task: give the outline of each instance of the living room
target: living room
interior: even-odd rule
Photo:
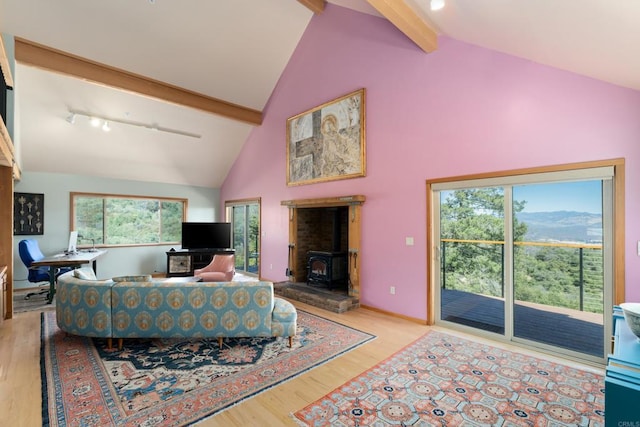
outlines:
[[[289,261],[289,211],[281,201],[355,195],[367,197],[362,207],[362,243],[358,260],[361,304],[373,310],[355,314],[363,324],[374,321],[411,330],[398,339],[373,332],[390,350],[364,356],[369,366],[375,357],[383,359],[412,340],[430,317],[427,262],[431,252],[427,246],[428,221],[426,181],[449,177],[625,158],[623,247],[624,289],[622,300],[640,301],[640,268],[635,257],[639,223],[634,214],[640,207],[636,161],[640,158],[638,118],[640,111],[640,92],[635,89],[574,73],[442,35],[437,50],[427,55],[387,20],[329,3],[323,13],[312,17],[265,106],[262,124],[250,130],[238,157],[220,187],[212,188],[23,170],[14,191],[46,194],[47,233],[41,240],[46,251],[52,253],[64,246],[69,230],[69,191],[189,198],[189,220],[221,220],[225,201],[261,197],[261,277],[276,282],[286,280]],[[295,186],[286,186],[286,119],[361,88],[366,89],[366,177]],[[111,276],[164,270],[166,247],[109,249],[109,257],[99,264],[99,275]],[[332,378],[318,387],[327,392],[355,375],[358,362],[352,358],[339,380]],[[2,338],[16,343],[16,334],[28,333],[22,326],[5,322]],[[39,383],[37,370],[25,372],[26,381]],[[21,266],[14,261],[14,280],[21,278]],[[28,323],[35,330],[38,319]],[[37,336],[29,344],[37,346]],[[19,239],[11,237],[14,247]]]

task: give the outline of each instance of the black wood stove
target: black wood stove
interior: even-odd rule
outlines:
[[[307,284],[311,285],[316,284],[324,284],[330,289],[337,287],[344,287],[347,282],[347,258],[346,253],[341,252],[308,251],[308,265]]]

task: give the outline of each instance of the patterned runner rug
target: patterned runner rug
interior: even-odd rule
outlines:
[[[161,340],[126,340],[123,351],[106,349],[106,340],[69,336],[57,328],[54,312],[42,312],[41,360],[44,426],[184,426],[217,413],[241,401],[302,373],[375,338],[371,335],[298,310],[298,334],[293,341],[293,348],[289,348],[287,339],[261,338],[227,339],[220,350],[216,340]]]
[[[604,376],[518,353],[509,351],[439,332],[431,331],[389,358],[299,411],[293,415],[300,425],[317,426],[475,426],[604,426]]]

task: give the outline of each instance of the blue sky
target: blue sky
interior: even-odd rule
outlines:
[[[524,200],[528,201],[523,212],[532,212],[559,211],[563,210],[601,214],[602,210],[601,200],[602,196],[602,188],[600,179],[592,181],[587,181],[560,183],[526,185],[516,186],[513,187],[513,195],[514,199],[519,201]]]

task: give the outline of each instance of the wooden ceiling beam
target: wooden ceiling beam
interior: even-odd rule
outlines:
[[[146,96],[171,103],[196,109],[253,125],[260,125],[262,121],[262,112],[218,99],[129,72],[99,63],[42,45],[16,37],[15,42],[15,57],[16,61],[29,65],[68,75],[107,86]]]
[[[2,38],[0,34],[0,67],[4,76],[5,84],[10,87],[14,87],[13,79],[10,66],[9,61],[4,44],[4,43]]]
[[[366,0],[369,4],[394,25],[425,52],[429,53],[437,50],[437,32],[430,26],[409,6],[402,0]]]
[[[315,14],[320,14],[323,12],[326,5],[326,1],[324,0],[296,0],[300,3],[309,9]]]

